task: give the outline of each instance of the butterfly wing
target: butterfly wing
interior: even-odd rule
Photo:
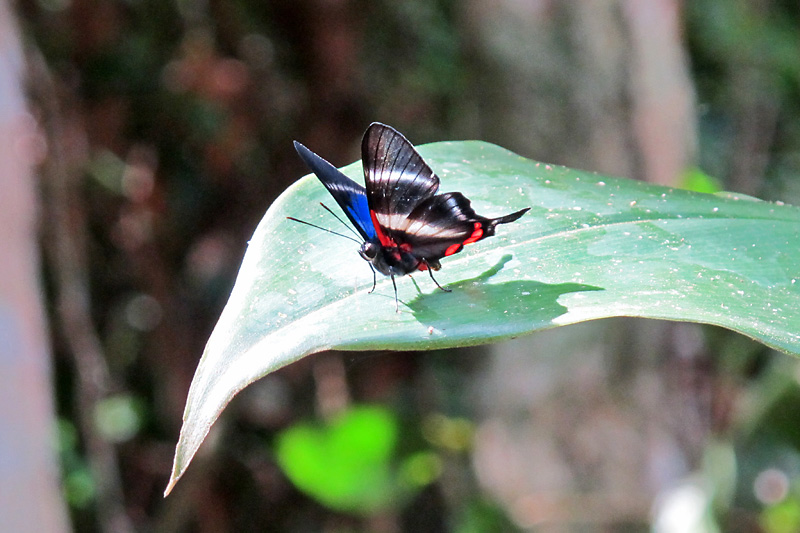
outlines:
[[[359,233],[366,240],[370,240],[376,237],[376,230],[372,221],[365,188],[347,177],[330,163],[313,152],[295,140],[294,145],[296,150],[305,163],[314,173],[330,193]]]
[[[435,195],[439,185],[439,179],[406,138],[391,127],[378,123],[373,123],[368,128],[362,141],[362,160],[365,177],[367,200],[379,239],[383,245],[390,246],[399,241],[395,239],[394,230],[404,224],[409,214],[418,206]]]
[[[449,193],[436,195],[439,185],[439,179],[406,138],[391,127],[374,122],[367,130],[362,141],[362,156],[370,214],[378,237],[382,245],[389,247],[398,247],[432,265],[441,258],[458,252],[466,245],[493,235],[498,224],[512,222],[521,217],[528,208],[499,218],[491,219],[476,214],[467,198],[460,193]]]
[[[470,200],[458,192],[435,195],[417,206],[408,216],[403,224],[393,228],[393,236],[402,247],[407,247],[413,254],[429,263],[433,264],[443,257],[457,253],[467,244],[473,243],[495,234],[495,229],[498,224],[513,222],[522,216],[529,208],[524,209],[499,218],[486,218],[475,213],[471,206]]]

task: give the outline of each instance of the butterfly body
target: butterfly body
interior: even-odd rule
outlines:
[[[522,216],[529,208],[496,218],[487,218],[476,214],[467,198],[459,192],[438,194],[439,179],[406,138],[391,127],[375,122],[367,130],[362,141],[362,159],[366,188],[348,178],[332,165],[295,140],[295,149],[332,195],[363,240],[359,253],[377,271],[392,278],[419,271],[426,271],[439,270],[441,258],[457,253],[466,245],[493,235],[498,224],[513,222]]]

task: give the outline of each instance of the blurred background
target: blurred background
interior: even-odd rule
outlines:
[[[692,324],[616,319],[565,327],[495,346],[424,353],[325,353],[304,359],[254,384],[232,401],[174,493],[163,499],[190,379],[232,284],[248,240],[270,203],[306,171],[291,145],[297,138],[338,166],[358,159],[360,136],[371,121],[390,123],[415,143],[480,138],[540,161],[702,191],[723,189],[798,204],[800,195],[800,4],[786,0],[611,0],[584,2],[545,0],[178,0],[0,0],[0,278],[0,527],[3,531],[158,532],[290,531],[295,532],[676,531],[800,532],[800,371],[797,361],[728,331]],[[351,456],[370,457],[365,471]]]

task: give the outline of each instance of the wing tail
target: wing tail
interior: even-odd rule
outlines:
[[[495,227],[499,224],[504,224],[516,221],[520,218],[527,212],[530,210],[530,207],[526,208],[510,214],[489,220],[486,227],[491,228],[490,234],[494,234]]]

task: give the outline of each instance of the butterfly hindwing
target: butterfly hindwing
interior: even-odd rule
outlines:
[[[522,216],[527,209],[494,219],[487,218],[479,215],[472,209],[470,200],[460,193],[454,192],[435,196],[418,205],[408,216],[403,224],[391,230],[391,234],[394,240],[428,262],[433,263],[444,257],[458,252],[467,244],[473,243],[495,234],[495,229],[498,224],[512,222]]]
[[[369,240],[375,238],[377,232],[371,219],[365,188],[347,177],[330,163],[313,152],[295,140],[294,145],[296,150],[303,160],[323,184],[364,239]]]

